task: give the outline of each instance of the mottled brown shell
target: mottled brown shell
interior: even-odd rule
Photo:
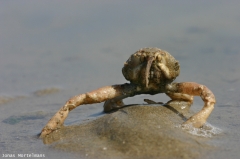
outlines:
[[[167,52],[158,48],[142,48],[130,56],[131,57],[127,60],[122,69],[122,72],[125,78],[132,83],[148,87],[148,85],[155,85],[170,83],[179,75],[180,71],[180,67],[178,61],[171,55]],[[168,68],[170,76],[166,77],[163,71],[159,65],[159,64],[163,64]]]

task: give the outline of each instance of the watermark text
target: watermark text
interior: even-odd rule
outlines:
[[[19,158],[45,158],[45,154],[30,153],[11,153],[13,154],[7,153],[3,153],[2,156],[2,158],[16,158],[14,157]]]

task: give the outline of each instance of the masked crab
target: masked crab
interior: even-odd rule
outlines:
[[[132,54],[123,66],[122,71],[124,77],[131,83],[127,83],[118,85],[106,86],[93,91],[75,96],[67,101],[65,105],[51,118],[41,132],[41,137],[45,136],[56,130],[62,126],[69,112],[79,106],[84,104],[88,104],[99,103],[105,101],[104,106],[104,112],[108,112],[114,110],[119,109],[124,106],[123,99],[129,97],[141,94],[150,94],[152,95],[160,93],[165,93],[172,99],[167,103],[177,103],[181,106],[181,103],[187,103],[191,105],[193,101],[193,96],[200,96],[204,102],[204,106],[199,112],[192,116],[185,122],[182,124],[190,124],[195,127],[199,127],[203,126],[210,114],[214,108],[215,101],[215,97],[213,93],[205,86],[194,82],[172,83],[177,76],[179,75],[180,71],[180,67],[178,61],[166,51],[156,48],[143,48]]]

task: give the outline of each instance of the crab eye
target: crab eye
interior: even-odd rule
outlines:
[[[157,54],[155,57],[155,58],[157,61],[161,61],[161,55]]]
[[[161,55],[164,56],[166,55],[165,52],[161,52]]]

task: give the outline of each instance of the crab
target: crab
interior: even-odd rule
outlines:
[[[183,125],[191,125],[194,127],[198,128],[203,126],[214,108],[214,105],[216,101],[214,95],[210,89],[203,85],[193,82],[172,83],[179,74],[180,72],[180,66],[178,61],[168,52],[157,48],[142,48],[130,56],[123,66],[122,71],[124,77],[131,83],[120,84],[103,87],[93,91],[75,96],[68,100],[64,106],[51,118],[43,129],[42,129],[40,137],[42,138],[58,129],[62,126],[70,111],[81,105],[104,102],[104,112],[108,112],[119,109],[124,107],[123,99],[129,97],[142,94],[148,94],[152,95],[160,93],[164,93],[172,99],[167,104],[176,103],[180,106],[185,103],[192,104],[194,96],[200,96],[204,103],[203,108],[184,122]],[[154,101],[148,100],[144,100],[148,103],[152,103]]]

